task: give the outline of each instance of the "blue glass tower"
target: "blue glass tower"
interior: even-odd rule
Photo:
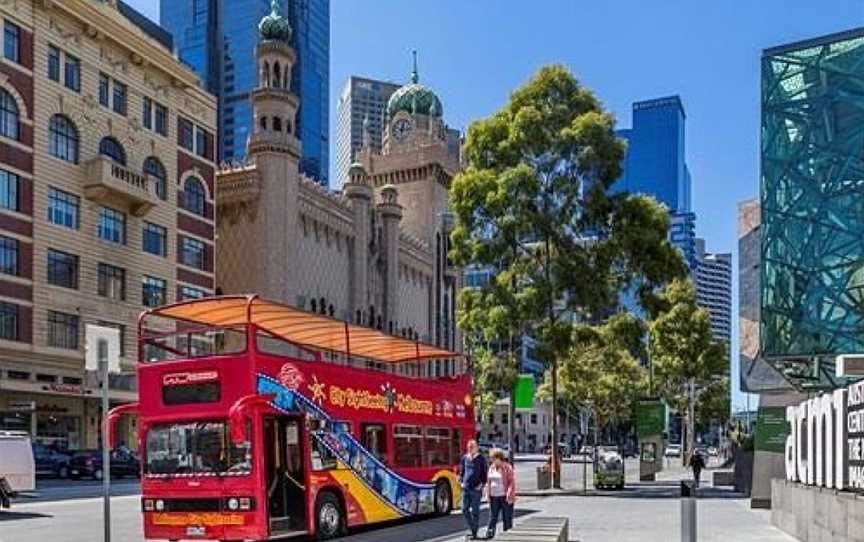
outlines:
[[[695,217],[691,209],[691,179],[685,156],[685,129],[686,117],[680,97],[676,95],[634,103],[632,107],[632,128],[617,131],[618,136],[628,141],[628,147],[623,174],[613,187],[613,191],[622,191],[652,196],[668,207],[670,214],[670,241],[681,250],[691,269],[695,269],[697,262],[695,246]]]
[[[254,55],[257,38],[257,22],[271,10],[270,0],[160,0],[161,25],[174,34],[178,56],[195,70],[203,79],[207,88],[219,97],[219,116],[220,132],[219,157],[223,160],[236,160],[244,157],[247,138],[251,131],[252,115],[249,93],[255,86],[257,78]],[[329,160],[329,0],[284,0],[278,4],[280,12],[289,19],[293,30],[293,46],[299,56],[292,81],[293,91],[300,97],[301,105],[297,121],[304,156],[300,166],[304,173],[327,185]]]

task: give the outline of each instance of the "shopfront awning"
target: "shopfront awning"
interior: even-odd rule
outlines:
[[[253,295],[233,295],[190,300],[145,311],[142,315],[142,321],[153,315],[179,320],[202,326],[226,327],[253,324],[270,333],[291,343],[312,349],[327,350],[389,363],[460,357],[458,353],[408,339],[390,335],[374,329],[352,324],[322,315],[314,314],[283,304],[265,300]]]

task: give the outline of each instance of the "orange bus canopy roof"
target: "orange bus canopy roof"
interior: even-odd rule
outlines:
[[[204,326],[226,327],[253,324],[270,333],[291,343],[313,349],[322,349],[385,362],[394,363],[431,359],[460,357],[461,354],[411,340],[390,335],[374,329],[352,324],[322,315],[307,312],[294,307],[262,299],[253,295],[226,295],[186,301],[145,311],[142,315],[142,320],[152,315],[185,321]]]

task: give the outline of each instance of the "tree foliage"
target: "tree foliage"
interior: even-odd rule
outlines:
[[[600,326],[575,326],[573,333],[572,343],[559,368],[560,396],[562,401],[573,406],[590,410],[596,427],[601,428],[621,423],[631,419],[636,401],[643,396],[647,388],[647,372],[638,362],[643,350],[644,324],[629,313],[618,313]],[[548,377],[539,391],[542,397],[548,397],[551,392]]]

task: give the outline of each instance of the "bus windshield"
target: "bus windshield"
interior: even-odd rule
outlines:
[[[227,423],[219,421],[205,421],[156,425],[152,426],[147,433],[145,473],[149,475],[242,475],[251,473],[251,445],[247,442],[237,446],[230,440]]]

